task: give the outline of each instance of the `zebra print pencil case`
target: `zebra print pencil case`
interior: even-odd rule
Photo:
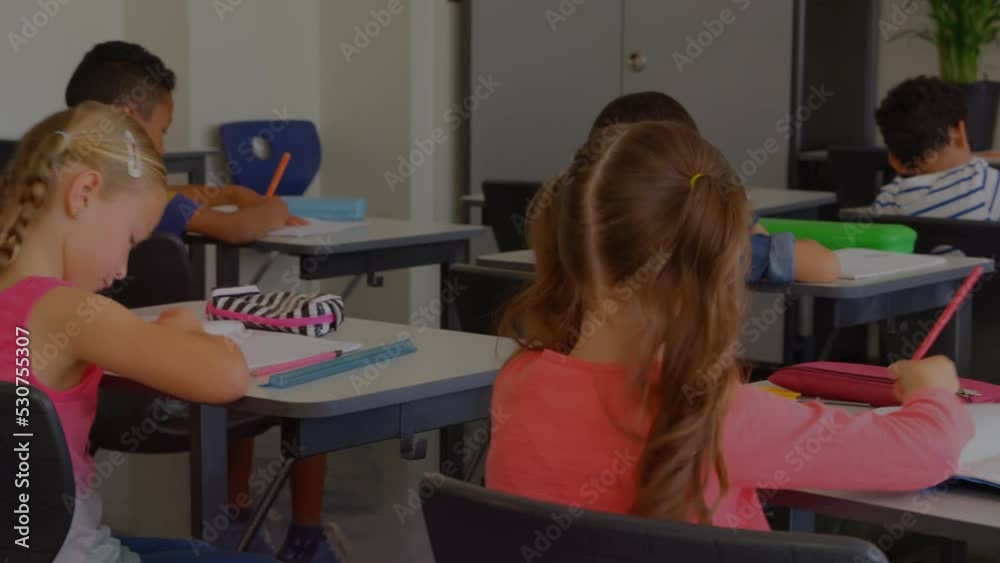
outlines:
[[[238,320],[250,329],[265,330],[320,337],[337,329],[343,321],[343,302],[341,297],[332,294],[288,292],[260,292],[256,286],[213,289],[211,299],[206,305],[206,317],[211,320]]]

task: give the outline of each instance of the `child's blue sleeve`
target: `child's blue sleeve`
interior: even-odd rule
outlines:
[[[779,284],[791,283],[794,279],[794,249],[795,237],[790,233],[780,233],[775,235],[751,234],[751,266],[746,277],[746,282],[765,282]]]
[[[178,193],[173,193],[165,208],[160,222],[154,230],[154,232],[171,234],[180,237],[182,237],[190,220],[200,207],[195,202],[185,196]]]

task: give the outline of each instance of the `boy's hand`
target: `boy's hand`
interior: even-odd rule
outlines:
[[[155,323],[164,326],[187,332],[198,333],[203,333],[203,322],[191,309],[183,307],[174,307],[162,311]]]
[[[264,218],[262,226],[265,233],[282,228],[289,222],[290,216],[287,206],[280,198],[274,197],[270,198],[262,198],[252,207],[261,213]]]
[[[940,355],[917,361],[910,361],[906,360],[894,363],[889,368],[892,372],[896,373],[898,377],[895,387],[896,394],[902,402],[911,394],[919,390],[927,388],[940,388],[956,394],[960,387],[958,377],[954,363],[946,357]]]
[[[299,226],[308,225],[309,221],[305,219],[293,215],[289,215],[286,222],[286,226]]]
[[[236,185],[232,185],[225,188],[231,195],[234,204],[241,208],[250,207],[259,204],[264,197],[251,189],[244,186]]]

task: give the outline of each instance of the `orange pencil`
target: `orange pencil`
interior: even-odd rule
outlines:
[[[291,153],[285,152],[281,158],[267,190],[265,197],[271,197],[275,195],[278,186],[284,174],[291,157]]]

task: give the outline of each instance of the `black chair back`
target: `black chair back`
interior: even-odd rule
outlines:
[[[424,478],[418,490],[433,492],[423,503],[422,509],[436,563],[518,563],[534,560],[547,563],[579,563],[583,561],[626,563],[662,563],[668,561],[710,563],[851,563],[858,561],[885,563],[887,559],[874,545],[855,538],[781,532],[754,532],[587,511],[580,508],[533,501],[489,490],[436,474]]]
[[[991,258],[995,260],[1000,252],[1000,223],[994,222],[887,215],[875,216],[861,210],[843,210],[840,219],[847,221],[856,220],[885,224],[898,224],[908,226],[917,232],[915,252],[927,254],[942,247],[953,247],[963,252],[966,256]],[[973,293],[972,372],[961,376],[1000,383],[1000,377],[995,375],[997,362],[1000,362],[1000,324],[995,320],[1000,318],[1000,284],[993,274],[986,274],[981,289]]]
[[[541,183],[537,182],[509,181],[485,181],[483,185],[487,219],[492,228],[497,245],[500,252],[522,250],[528,247],[525,235],[525,228],[527,224],[527,209],[530,202],[541,187]]]
[[[4,170],[9,162],[13,158],[18,142],[13,140],[4,140],[0,139],[0,171]]]
[[[458,314],[460,329],[465,332],[488,335],[496,335],[498,323],[504,307],[517,293],[528,285],[534,277],[533,273],[481,267],[461,264],[450,267],[449,275],[456,290],[455,306]]]
[[[59,418],[52,402],[43,392],[29,384],[21,386],[8,382],[0,382],[0,416],[7,420],[8,428],[0,437],[0,445],[10,461],[6,466],[10,469],[9,477],[0,488],[0,504],[7,521],[0,529],[0,541],[4,547],[1,553],[15,556],[11,561],[52,561],[62,546],[70,528],[75,506],[75,490],[72,462]],[[26,550],[19,546],[17,540],[24,542],[25,533],[28,537]],[[14,425],[19,418],[27,419],[27,426]]]
[[[128,273],[125,279],[117,282],[103,294],[129,308],[147,307],[196,300],[196,293],[193,272],[190,260],[185,247],[181,240],[172,235],[157,233],[135,247],[129,255]]]
[[[828,149],[832,189],[837,195],[839,207],[843,209],[871,205],[879,189],[893,179],[895,174],[888,162],[888,153],[883,147],[859,147],[833,146]]]

